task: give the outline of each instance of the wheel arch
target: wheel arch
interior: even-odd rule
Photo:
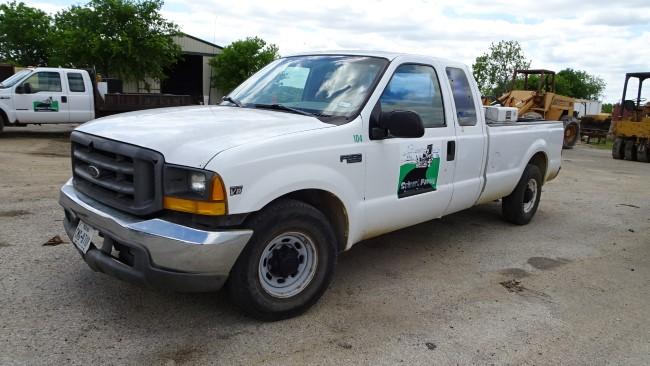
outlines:
[[[328,220],[335,234],[337,241],[337,252],[345,251],[349,236],[349,218],[347,210],[341,199],[331,192],[321,189],[302,189],[287,193],[274,199],[263,207],[262,210],[276,201],[283,199],[292,199],[306,203],[314,207],[323,213]]]
[[[543,184],[546,180],[548,165],[548,157],[547,157],[545,152],[541,151],[538,151],[532,155],[527,164],[531,164],[537,166],[542,174],[543,180],[544,180]]]
[[[1,122],[3,122],[6,126],[9,122],[9,118],[8,115],[4,109],[2,108],[0,108],[0,118]]]

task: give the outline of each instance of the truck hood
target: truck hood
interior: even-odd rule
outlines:
[[[93,120],[78,127],[78,131],[155,150],[163,154],[167,163],[203,168],[219,152],[237,146],[263,140],[277,136],[333,126],[322,122],[314,117],[277,111],[223,106],[192,106],[188,107],[165,108],[125,113]]]

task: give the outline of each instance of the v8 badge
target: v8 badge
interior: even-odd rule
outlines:
[[[243,188],[244,187],[240,185],[238,186],[231,186],[230,189],[230,196],[238,195],[242,193]]]

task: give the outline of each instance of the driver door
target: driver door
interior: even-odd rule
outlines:
[[[421,117],[425,130],[424,136],[417,138],[399,138],[391,136],[384,139],[370,141],[367,146],[365,193],[367,208],[365,217],[367,230],[364,236],[369,237],[401,228],[442,216],[449,204],[453,193],[455,130],[453,119],[447,118],[437,71],[432,65],[405,63],[396,67],[378,102],[382,113],[398,110],[407,110],[415,112]]]
[[[15,93],[14,104],[18,121],[21,123],[64,123],[69,121],[67,102],[67,98],[64,94],[61,79],[61,72],[57,71],[39,71],[30,76],[16,87],[19,91],[22,89],[22,93]]]

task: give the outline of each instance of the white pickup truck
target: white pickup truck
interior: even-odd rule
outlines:
[[[478,88],[465,64],[430,57],[380,52],[332,52],[287,56],[271,63],[234,90],[219,106],[182,107],[137,112],[99,119],[80,126],[72,133],[73,177],[61,188],[60,203],[65,209],[64,228],[91,269],[129,281],[181,291],[211,291],[226,285],[232,298],[245,312],[261,319],[282,319],[301,313],[318,300],[332,279],[338,254],[366,239],[502,198],[504,219],[516,224],[528,224],[538,208],[542,185],[557,176],[560,170],[563,129],[562,122],[517,122],[509,109],[494,108],[495,121],[486,122]]]
[[[187,96],[163,94],[116,94],[100,93],[97,89],[94,80],[86,70],[78,69],[38,67],[24,69],[0,82],[0,134],[5,126],[24,126],[28,124],[84,123],[98,117],[123,112],[162,107],[187,105],[192,104],[191,97]]]

